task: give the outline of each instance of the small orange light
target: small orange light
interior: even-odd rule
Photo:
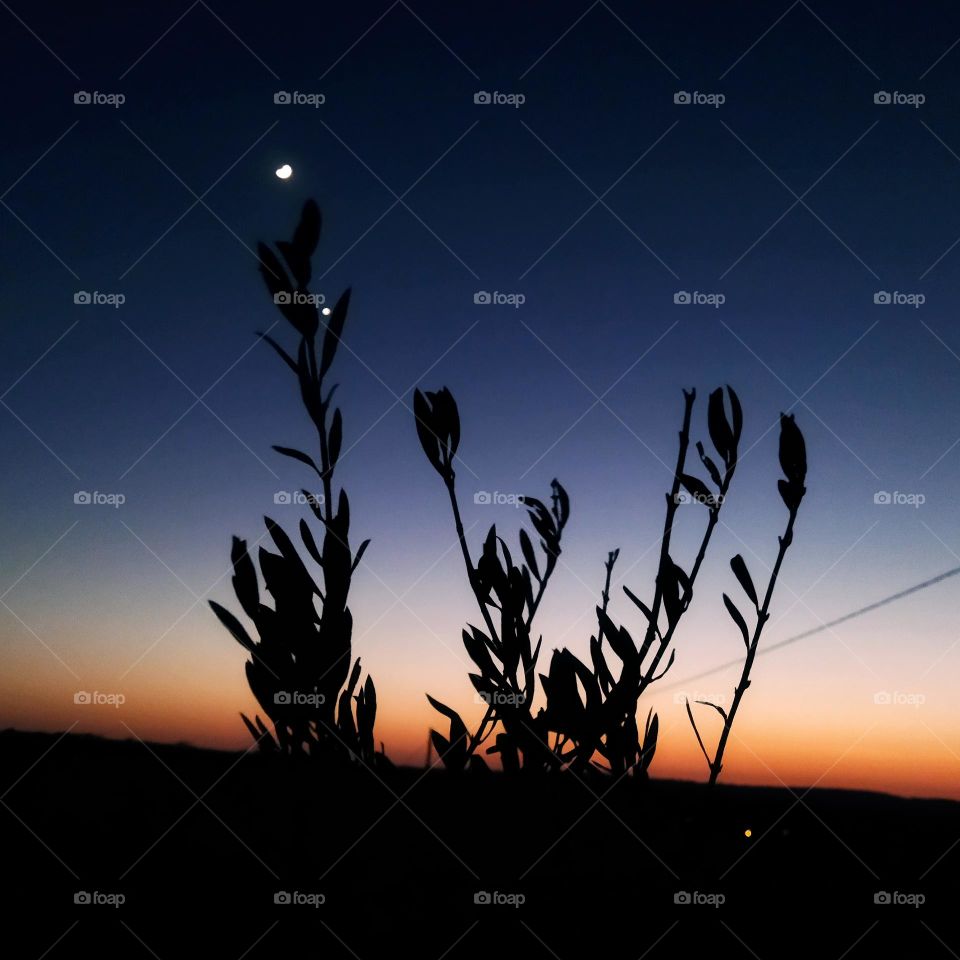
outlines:
[[[747,828],[744,832],[744,836],[748,838],[752,837],[752,830]]]

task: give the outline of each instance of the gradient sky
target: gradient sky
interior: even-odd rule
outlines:
[[[471,503],[476,490],[544,495],[557,475],[573,499],[562,562],[537,619],[546,650],[565,645],[585,657],[607,550],[620,546],[619,581],[648,597],[685,386],[699,389],[695,436],[705,438],[705,396],[720,383],[734,384],[745,407],[744,456],[663,690],[652,698],[664,725],[655,774],[700,777],[705,772],[678,694],[729,700],[738,669],[686,682],[743,650],[720,596],[736,588],[726,560],[739,551],[762,582],[786,515],[777,493],[776,416],[793,410],[808,443],[809,487],[762,644],[772,644],[960,564],[960,335],[955,318],[960,262],[960,21],[949,4],[873,4],[869,15],[798,4],[406,4],[372,4],[107,5],[17,4],[0,11],[4,146],[0,162],[2,289],[0,537],[0,726],[76,730],[220,746],[247,746],[237,711],[254,709],[243,675],[244,655],[208,611],[207,597],[235,607],[228,577],[230,535],[257,540],[265,512],[291,529],[305,510],[273,504],[274,493],[307,483],[305,470],[270,451],[270,444],[309,445],[312,436],[287,369],[252,334],[279,319],[256,272],[255,241],[289,236],[304,198],[316,197],[326,218],[313,287],[332,299],[348,284],[355,292],[337,367],[348,450],[337,473],[351,495],[354,536],[374,538],[353,587],[354,647],[379,686],[379,733],[394,760],[420,763],[433,716],[423,692],[477,715],[458,633],[475,617],[441,483],[420,452],[409,408],[413,386],[452,388],[464,422],[458,479],[473,545],[493,522],[515,543],[519,510]],[[960,798],[960,654],[955,581],[950,581],[760,659],[727,755],[724,777],[741,782],[840,785]],[[684,507],[675,558],[686,566],[703,513]],[[123,708],[74,706],[74,691],[123,692]],[[722,307],[674,305],[677,290],[724,294]],[[276,90],[325,94],[322,107],[273,104]],[[124,495],[123,507],[74,505],[76,490]],[[122,307],[73,304],[79,290],[124,294]],[[522,307],[474,305],[478,290],[524,295]],[[73,104],[78,90],[124,94],[123,106]],[[674,104],[679,90],[724,94],[723,106]],[[923,106],[874,104],[877,90],[925,95]],[[923,306],[874,304],[877,290],[924,295]],[[523,106],[474,104],[480,90],[524,95]],[[923,494],[922,506],[874,504],[877,491]],[[641,632],[618,585],[611,612]],[[878,692],[923,697],[922,705],[874,704]],[[283,162],[295,169],[287,182],[272,173]]]

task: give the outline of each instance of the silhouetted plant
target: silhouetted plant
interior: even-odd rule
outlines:
[[[709,756],[695,721],[689,699],[686,703],[687,714],[710,771],[709,784],[715,784],[722,769],[724,753],[737,712],[743,696],[750,684],[750,675],[763,629],[769,617],[769,608],[785,554],[792,543],[795,520],[802,500],[806,492],[805,481],[807,467],[805,441],[793,415],[781,414],[781,428],[779,444],[779,459],[784,475],[778,482],[778,488],[782,499],[788,510],[788,518],[784,534],[778,538],[779,546],[778,553],[761,603],[747,566],[740,553],[731,559],[730,565],[740,585],[756,611],[756,622],[751,635],[745,618],[726,593],[722,596],[727,610],[740,631],[746,650],[745,660],[729,711],[725,711],[722,706],[706,701],[696,701],[711,707],[719,713],[724,722],[722,731],[713,759]]]
[[[532,716],[532,703],[536,688],[535,669],[543,637],[532,647],[531,626],[561,551],[561,536],[569,516],[569,498],[558,480],[551,481],[551,507],[532,497],[520,497],[540,538],[539,546],[544,556],[541,569],[531,538],[522,528],[518,537],[524,562],[516,565],[506,544],[492,524],[475,566],[465,536],[459,507],[453,463],[460,441],[460,421],[456,402],[447,387],[435,392],[415,392],[414,407],[418,436],[429,461],[445,483],[469,582],[484,622],[485,631],[471,624],[461,633],[465,649],[479,671],[468,676],[487,709],[478,729],[471,735],[457,712],[428,695],[429,703],[450,721],[448,737],[431,730],[434,747],[448,769],[460,770],[467,766],[486,767],[477,751],[500,724],[502,730],[486,753],[499,754],[505,771],[543,767],[555,761],[548,745],[544,711]]]
[[[278,552],[259,548],[259,565],[265,588],[274,600],[272,608],[261,602],[257,573],[244,541],[234,537],[231,558],[234,570],[233,586],[242,610],[255,625],[259,641],[254,641],[237,618],[216,602],[210,604],[219,619],[250,654],[245,670],[252,693],[273,724],[273,735],[258,714],[253,722],[240,714],[260,748],[292,754],[306,752],[323,760],[386,762],[385,755],[375,749],[376,692],[371,676],[360,687],[360,659],[351,666],[352,616],[347,602],[352,576],[370,540],[363,541],[354,556],[349,543],[350,514],[347,493],[340,488],[335,512],[333,478],[342,447],[343,427],[341,411],[330,407],[336,384],[327,388],[326,380],[340,342],[349,305],[350,289],[344,292],[322,325],[316,299],[309,294],[311,259],[319,239],[322,218],[314,201],[307,201],[291,242],[276,242],[286,267],[268,246],[259,243],[260,271],[277,307],[300,336],[295,358],[267,333],[258,333],[277,353],[297,377],[302,402],[317,431],[320,463],[298,449],[277,446],[273,449],[310,467],[320,479],[322,495],[302,491],[324,534],[320,549],[305,519],[298,526],[305,549],[322,570],[323,590],[317,585],[287,534],[271,518],[265,518],[267,530]],[[316,338],[322,335],[319,357]]]
[[[716,489],[712,491],[704,481],[687,472],[686,462],[695,391],[684,391],[685,408],[679,438],[679,451],[671,488],[666,497],[666,513],[653,599],[649,607],[625,585],[623,590],[645,617],[646,625],[643,642],[638,646],[626,628],[614,624],[607,612],[611,574],[620,551],[609,553],[601,607],[597,607],[598,633],[590,638],[592,670],[567,649],[554,652],[548,676],[541,676],[547,697],[546,720],[549,730],[557,735],[553,747],[559,763],[584,772],[593,765],[619,776],[630,772],[644,777],[656,750],[659,720],[650,710],[641,736],[637,721],[638,700],[645,690],[668,671],[675,660],[673,649],[665,668],[657,672],[683,615],[690,605],[694,585],[736,469],[738,445],[742,430],[742,412],[736,393],[727,386],[730,417],[726,414],[723,389],[714,390],[708,401],[708,431],[722,466],[716,464],[699,441],[696,445],[698,455]],[[689,573],[674,561],[669,550],[677,507],[685,501],[697,501],[709,511],[706,527]],[[604,649],[604,640],[621,664],[615,677]],[[607,766],[593,759],[598,753]]]
[[[540,675],[547,698],[546,721],[548,728],[555,736],[553,747],[559,765],[583,772],[588,771],[598,749],[605,757],[609,751],[604,741],[605,715],[611,708],[606,705],[612,692],[615,696],[616,683],[603,656],[598,638],[592,635],[590,642],[593,671],[567,649],[554,650],[548,675]],[[652,711],[648,714],[642,744],[634,721],[632,741],[636,748],[630,763],[623,769],[637,768],[638,773],[644,774],[652,761],[656,748],[658,721]],[[618,549],[609,553],[605,566],[605,581],[598,615],[606,616],[612,572],[620,553]],[[583,689],[586,699],[581,699],[579,688]]]

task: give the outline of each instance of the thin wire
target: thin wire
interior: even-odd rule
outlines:
[[[937,576],[914,585],[838,618],[758,650],[756,656],[767,654],[845,622],[936,584],[960,573],[960,566],[951,569]],[[678,688],[734,666],[739,666],[743,662],[741,658],[732,660],[673,684],[660,687],[663,691]]]

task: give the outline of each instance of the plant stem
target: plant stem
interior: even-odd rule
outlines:
[[[477,586],[476,575],[466,538],[455,490],[455,478],[452,470],[448,479],[444,481],[447,489],[455,522],[455,526],[469,581],[492,640],[496,638],[496,633],[490,614]],[[471,735],[467,750],[467,760],[471,757],[492,731],[497,722],[494,706],[490,704],[475,734]],[[492,721],[491,730],[484,734],[485,728]]]
[[[324,516],[327,527],[331,523],[333,515],[332,510],[332,474],[329,463],[329,453],[326,423],[326,410],[322,405],[322,379],[315,377],[318,369],[315,343],[312,337],[307,342],[308,369],[310,369],[316,388],[318,404],[321,411],[321,418],[319,422],[314,421],[319,437],[321,457],[321,467],[324,502]]]
[[[711,509],[706,529],[693,565],[688,576],[689,582],[689,589],[686,599],[688,608],[693,595],[693,589],[698,573],[706,554],[713,532],[719,521],[719,514],[726,496],[736,468],[735,460],[725,474],[718,493],[718,501],[715,509]],[[640,695],[649,686],[654,677],[656,669],[669,646],[679,620],[668,627],[666,634],[662,637],[660,647],[641,681],[639,691]]]
[[[492,732],[497,722],[494,716],[494,709],[493,705],[489,705],[480,725],[475,733],[470,738],[466,756],[468,760],[489,736]],[[493,719],[490,731],[484,732],[487,724]]]
[[[609,601],[609,593],[612,575],[612,571],[618,555],[618,551],[609,553],[608,560],[605,565],[606,571],[605,581],[601,596],[602,602],[601,608],[604,614],[607,610]]]
[[[639,696],[652,681],[654,672],[668,645],[673,632],[670,627],[662,637],[659,633],[658,624],[663,595],[663,575],[669,555],[670,541],[689,441],[690,425],[697,391],[684,389],[684,413],[679,438],[678,454],[670,491],[666,495],[667,506],[653,600],[641,652],[649,649],[655,639],[660,636],[660,646],[649,669],[638,677],[623,675],[607,697],[604,706],[607,715],[605,723],[607,742],[610,746],[613,737],[619,737],[620,726],[632,713],[635,717]],[[612,772],[619,774],[623,763],[618,751],[611,751],[609,760]],[[609,571],[603,597],[605,613],[609,589]],[[598,639],[602,644],[603,630],[601,621]],[[637,672],[642,671],[642,663],[637,665]]]
[[[548,580],[554,569],[555,564],[551,564],[544,570],[544,576],[539,585],[538,592],[530,609],[525,625],[528,631],[531,627],[535,615],[545,591]]]
[[[791,509],[784,535],[779,538],[779,550],[761,607],[758,612],[758,619],[744,663],[740,679],[735,689],[733,701],[726,717],[723,729],[710,770],[709,786],[715,785],[721,771],[723,757],[733,723],[742,698],[750,684],[749,678],[763,628],[769,617],[769,607],[775,586],[786,551],[792,543],[794,522],[797,514],[796,509]]]
[[[687,596],[687,607],[692,599],[694,586],[697,575],[702,564],[713,532],[719,520],[719,505],[716,510],[711,510],[709,520],[694,563],[689,575],[689,590]],[[639,693],[643,692],[652,681],[656,670],[663,656],[669,648],[674,633],[679,621],[668,627],[666,632],[661,639],[661,643],[648,669],[641,679]],[[733,472],[732,469],[721,490],[721,495],[725,495]]]
[[[445,484],[448,492],[455,523],[456,530],[467,572],[469,582],[489,632],[492,641],[497,637],[496,631],[485,602],[479,591],[476,579],[477,575],[470,554],[466,539],[455,489],[455,479],[452,470],[449,479],[445,479]]]
[[[692,388],[689,392],[684,390],[685,407],[683,421],[679,436],[678,456],[671,488],[667,496],[667,507],[653,601],[651,607],[651,615],[645,635],[643,648],[648,649],[658,634],[658,625],[663,593],[663,576],[669,556],[669,550],[672,528],[678,504],[678,499],[689,441],[690,426],[696,391]],[[668,628],[667,634],[660,638],[660,646],[649,669],[642,677],[638,686],[637,697],[648,686],[672,636],[672,629]]]

